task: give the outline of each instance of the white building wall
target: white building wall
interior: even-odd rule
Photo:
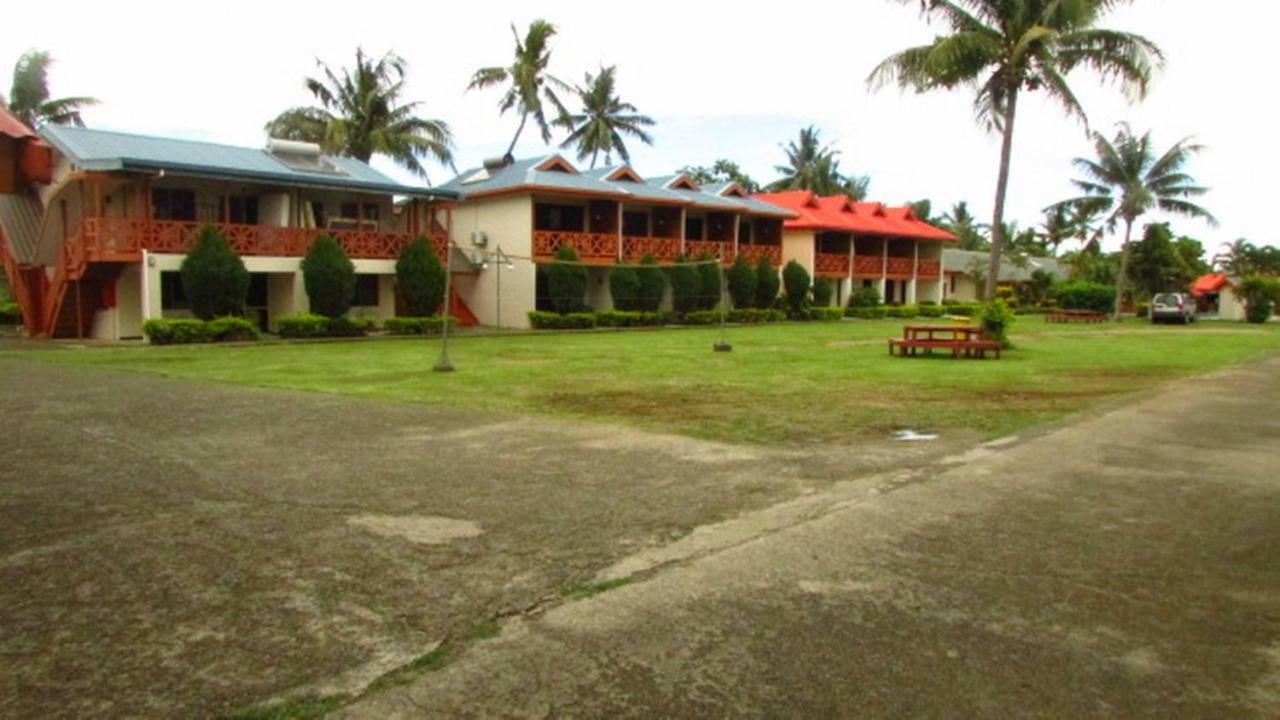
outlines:
[[[536,305],[536,266],[532,261],[533,199],[529,194],[488,199],[470,200],[453,211],[452,241],[469,254],[475,255],[484,250],[495,252],[500,248],[511,260],[513,268],[498,267],[499,263],[490,261],[487,269],[475,271],[474,277],[465,278],[455,275],[454,279],[459,295],[476,316],[482,325],[498,325],[497,274],[501,272],[501,326],[509,328],[529,328],[528,314]],[[487,247],[482,249],[472,246],[471,236],[475,232],[483,232],[487,237]]]

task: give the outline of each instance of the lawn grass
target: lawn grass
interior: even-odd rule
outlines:
[[[9,358],[94,366],[224,382],[472,408],[604,420],[711,439],[767,444],[825,442],[903,428],[936,431],[968,427],[992,438],[1074,412],[1113,396],[1241,361],[1280,348],[1280,327],[1207,322],[1191,326],[1155,326],[1135,321],[1115,325],[1050,325],[1026,316],[1013,326],[1015,349],[999,360],[971,361],[943,358],[889,358],[884,339],[901,334],[902,320],[796,323],[728,329],[731,353],[712,353],[716,328],[458,337],[449,346],[456,373],[430,372],[440,348],[440,339],[245,346],[70,348],[8,353]]]

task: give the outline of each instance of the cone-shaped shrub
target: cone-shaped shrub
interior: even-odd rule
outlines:
[[[771,309],[780,289],[780,280],[778,271],[770,262],[767,257],[761,256],[756,267],[757,278],[756,307],[762,309]]]
[[[330,235],[320,235],[315,240],[301,264],[306,292],[309,299],[311,313],[330,318],[343,317],[346,313],[354,296],[356,280],[354,266],[339,243]]]
[[[643,312],[658,312],[666,289],[666,277],[653,255],[646,255],[641,261],[641,267],[636,270],[638,281],[638,293],[637,297],[638,309]]]
[[[782,275],[788,310],[793,318],[801,318],[807,305],[810,287],[810,276],[807,270],[793,259],[784,267]]]
[[[813,300],[813,304],[817,307],[826,307],[830,306],[834,292],[834,286],[832,282],[829,278],[816,278],[813,282],[812,292]]]
[[[615,310],[631,312],[638,310],[640,286],[640,280],[635,269],[628,267],[616,267],[610,272],[609,279],[610,290]]]
[[[580,257],[572,248],[561,246],[555,251],[553,262],[547,263],[544,267],[551,303],[556,312],[563,314],[582,311],[585,307],[585,298],[588,281],[588,270],[578,263]]]
[[[426,317],[436,315],[442,305],[445,282],[445,271],[435,250],[425,237],[420,236],[403,247],[396,264],[396,277],[397,289],[404,302],[407,315],[411,317]]]
[[[669,279],[672,289],[673,302],[674,310],[678,313],[687,313],[698,309],[701,290],[701,276],[696,266],[689,264],[687,256],[681,255],[677,258],[677,264],[671,267],[669,271]]]
[[[757,287],[757,269],[744,256],[739,255],[727,274],[728,291],[735,308],[742,309],[753,307],[756,301]]]
[[[696,265],[700,280],[699,299],[698,305],[700,309],[709,310],[717,307],[721,298],[720,266],[716,258],[708,253],[703,253],[697,258],[705,264]]]
[[[250,281],[249,273],[224,236],[213,226],[205,226],[200,230],[195,244],[182,263],[180,270],[182,286],[193,314],[203,320],[210,320],[216,317],[243,314]]]

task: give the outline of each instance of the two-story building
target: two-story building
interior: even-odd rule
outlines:
[[[299,266],[313,239],[324,233],[337,239],[354,263],[358,279],[354,312],[384,319],[395,313],[394,264],[401,248],[415,237],[427,236],[443,254],[449,229],[453,193],[400,184],[356,159],[322,154],[316,145],[273,140],[264,148],[239,147],[55,125],[44,126],[36,135],[1,110],[0,138],[0,253],[30,334],[57,337],[136,338],[145,319],[188,314],[178,269],[201,227],[212,225],[222,232],[252,275],[246,310],[269,330],[280,316],[306,312],[308,303]],[[455,298],[455,311],[467,314]]]
[[[647,255],[667,265],[682,255],[692,258],[708,255],[729,266],[739,254],[756,261],[765,256],[776,268],[782,263],[782,223],[795,215],[790,211],[753,198],[732,182],[702,186],[681,175],[646,179],[627,165],[581,171],[559,154],[518,160],[506,157],[466,171],[440,188],[459,197],[451,238],[480,270],[458,279],[459,292],[483,324],[510,327],[528,327],[527,313],[536,308],[543,293],[536,266],[551,261],[558,247],[570,247],[589,268],[589,281],[584,303],[600,311],[612,308],[607,275],[612,265],[637,263]],[[497,251],[511,262],[484,263],[485,257],[498,257]]]
[[[820,197],[809,190],[754,194],[755,199],[793,211],[796,216],[783,222],[783,262],[796,261],[807,269],[813,277],[830,279],[837,285],[832,301],[842,305],[855,287],[874,287],[886,303],[899,304],[925,301],[940,302],[943,298],[942,250],[945,244],[959,241],[953,234],[918,220],[909,206],[889,207],[873,202],[856,202],[843,195]]]

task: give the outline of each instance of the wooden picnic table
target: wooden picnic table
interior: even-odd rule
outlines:
[[[897,349],[901,356],[916,355],[918,350],[924,350],[926,354],[931,354],[934,349],[951,350],[952,357],[983,358],[987,351],[992,351],[998,359],[1003,346],[1000,342],[988,340],[982,327],[973,325],[906,325],[903,331],[903,337],[899,339],[891,338],[888,342],[888,349],[892,356]]]
[[[945,325],[936,324],[932,325],[904,325],[903,340],[949,340],[966,341],[986,338],[982,326],[953,324]]]

